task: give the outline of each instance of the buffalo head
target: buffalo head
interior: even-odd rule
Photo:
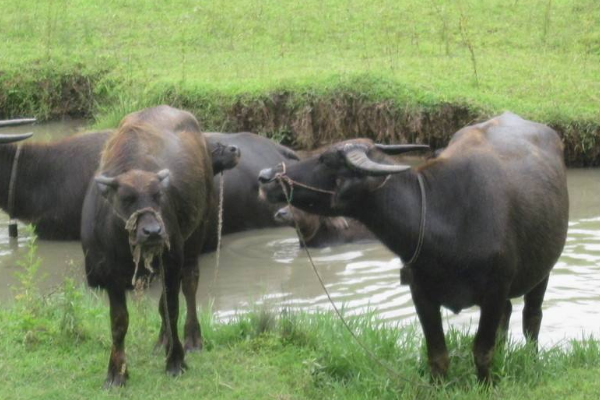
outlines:
[[[167,243],[168,237],[164,224],[160,215],[162,199],[169,185],[169,170],[165,169],[156,173],[140,170],[131,170],[112,178],[102,175],[96,177],[95,182],[101,194],[110,204],[116,214],[125,221],[130,221],[132,217],[136,218],[133,225],[135,230],[130,233],[130,243],[135,246],[150,247],[157,247]]]
[[[213,172],[215,175],[226,170],[234,168],[239,162],[241,155],[239,147],[234,145],[225,145],[217,141],[214,145],[210,145],[210,148],[212,159]]]
[[[374,144],[368,139],[356,139],[335,144],[319,155],[307,159],[289,166],[282,164],[272,168],[264,169],[260,172],[259,177],[261,195],[271,202],[279,202],[286,201],[286,192],[293,205],[301,209],[318,214],[331,216],[343,214],[355,199],[372,191],[383,185],[389,175],[408,170],[411,166],[394,164],[386,159],[386,154],[393,155],[411,151],[429,149],[427,145],[384,145]]]
[[[19,141],[24,140],[32,136],[33,134],[31,131],[30,133],[16,134],[0,134],[0,144],[3,144],[15,142]]]

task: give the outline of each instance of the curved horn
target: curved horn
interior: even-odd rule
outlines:
[[[404,153],[412,151],[423,150],[428,150],[431,148],[427,145],[414,144],[398,145],[393,145],[375,144],[374,146],[379,150],[389,155],[395,155]]]
[[[0,144],[3,144],[15,142],[19,141],[24,140],[32,136],[34,134],[31,132],[27,133],[21,134],[0,134]]]
[[[368,174],[373,176],[394,174],[402,172],[410,168],[410,166],[404,165],[387,165],[378,163],[373,161],[368,158],[364,149],[354,149],[344,154],[347,162],[349,164],[355,168]]]
[[[24,119],[20,119],[4,120],[0,121],[0,127],[14,126],[33,123],[36,122],[36,118],[22,118]]]

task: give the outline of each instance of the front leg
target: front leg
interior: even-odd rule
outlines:
[[[537,344],[542,318],[542,305],[549,278],[547,277],[524,296],[523,323],[523,332],[527,340],[533,342],[537,350]]]
[[[184,361],[184,354],[183,347],[178,336],[177,324],[179,309],[178,299],[181,282],[181,269],[172,265],[160,266],[165,269],[163,284],[163,294],[160,301],[161,311],[161,315],[166,323],[165,330],[168,341],[166,348],[167,361],[166,359],[166,372],[174,376],[181,374],[187,367]]]
[[[449,359],[445,341],[443,328],[440,309],[440,305],[427,296],[418,283],[413,282],[410,286],[412,298],[424,333],[427,346],[428,360],[432,378],[438,380],[446,376],[449,365]]]
[[[110,305],[111,331],[113,342],[108,367],[107,376],[104,385],[105,389],[114,386],[124,386],[128,377],[127,367],[125,358],[124,341],[128,328],[128,312],[126,302],[125,290],[121,288],[107,288]]]
[[[508,285],[502,283],[496,280],[487,291],[481,305],[481,311],[478,329],[475,337],[473,349],[474,359],[477,371],[478,380],[482,383],[491,383],[490,365],[493,355],[497,333],[502,321],[504,315],[507,309]]]

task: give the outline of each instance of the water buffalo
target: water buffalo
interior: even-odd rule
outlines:
[[[235,145],[241,149],[243,156],[236,168],[229,171],[224,180],[224,208],[223,233],[225,234],[254,229],[278,226],[272,217],[279,207],[259,199],[258,194],[258,184],[256,177],[262,169],[281,162],[293,163],[299,160],[293,151],[266,138],[249,132],[233,133],[221,133],[211,132],[206,134],[209,142],[217,141],[226,145]],[[220,178],[215,176],[215,187],[220,186]]]
[[[261,189],[271,201],[284,201],[285,197],[281,184],[290,193],[293,189],[292,205],[307,211],[329,216],[351,216],[365,224],[388,247],[400,257],[404,264],[402,280],[410,285],[411,295],[424,332],[432,376],[441,377],[446,374],[449,364],[440,311],[441,305],[455,312],[474,305],[481,307],[481,315],[473,349],[478,378],[487,383],[490,379],[490,364],[498,328],[507,329],[512,307],[509,299],[524,295],[523,328],[526,338],[537,342],[542,316],[541,307],[550,272],[562,251],[566,238],[568,219],[568,201],[562,143],[555,131],[544,125],[525,120],[510,112],[485,122],[464,128],[455,134],[447,147],[437,157],[416,168],[387,162],[383,155],[402,148],[375,145],[368,140],[352,140],[336,144],[321,155],[287,167],[266,169],[260,173]]]
[[[98,174],[88,190],[83,204],[81,234],[87,281],[90,286],[103,288],[108,292],[113,342],[105,387],[124,385],[128,375],[125,359],[124,341],[128,326],[128,315],[125,292],[133,287],[137,276],[146,275],[152,269],[160,272],[164,289],[158,306],[168,337],[166,371],[176,376],[185,369],[183,346],[179,339],[177,323],[179,310],[178,299],[182,275],[186,276],[186,270],[197,270],[197,264],[206,234],[209,211],[214,207],[211,159],[207,145],[195,118],[189,113],[166,106],[160,106],[131,114],[125,117],[116,131],[111,135],[104,148]],[[200,333],[195,310],[189,310],[185,326],[186,338],[198,337]],[[189,325],[191,312],[196,323]],[[138,271],[138,263],[145,264]]]
[[[341,217],[328,217],[307,212],[294,207],[286,206],[279,209],[274,216],[274,220],[291,227],[297,227],[307,247],[320,248],[340,244],[372,240],[376,239],[372,232],[368,230],[365,226],[353,218]],[[302,240],[299,246],[303,246]]]
[[[73,240],[79,238],[81,208],[87,187],[99,163],[100,153],[110,131],[103,131],[86,134],[76,135],[50,144],[26,143],[21,145],[17,164],[13,163],[17,149],[17,145],[5,145],[0,147],[0,188],[8,188],[11,175],[15,172],[14,193],[14,206],[11,212],[11,217],[35,225],[37,234],[43,239],[60,239]],[[8,212],[8,190],[2,189],[0,197],[0,207]]]

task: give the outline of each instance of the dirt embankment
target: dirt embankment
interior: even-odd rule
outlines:
[[[304,97],[301,102],[293,99],[294,95],[284,94],[277,94],[250,102],[236,102],[226,111],[227,119],[227,128],[233,131],[243,130],[257,132],[264,132],[298,148],[311,149],[327,143],[357,137],[368,137],[380,142],[397,143],[425,143],[436,149],[446,146],[453,133],[466,125],[493,117],[494,113],[476,110],[468,106],[445,103],[430,107],[402,107],[390,101],[373,101],[350,93],[330,98]],[[566,123],[557,122],[548,124],[563,138],[565,146],[565,157],[568,167],[600,166],[600,125],[594,123],[570,121]]]
[[[435,149],[445,146],[454,132],[469,124],[489,118],[498,113],[482,110],[468,105],[445,103],[423,106],[415,103],[408,105],[390,99],[382,100],[347,90],[333,94],[319,95],[283,91],[250,98],[213,95],[199,99],[192,94],[154,93],[147,103],[151,104],[166,103],[189,110],[195,114],[207,130],[236,131],[249,131],[261,133],[299,149],[313,149],[321,145],[341,140],[358,137],[369,137],[378,142],[397,143],[427,143]],[[34,115],[42,119],[54,119],[66,115],[81,117],[93,116],[98,103],[110,108],[111,88],[105,81],[100,84],[102,76],[80,76],[76,75],[50,76],[38,81],[12,82],[7,88],[0,76],[0,118]],[[600,122],[580,121],[543,121],[559,132],[565,144],[565,158],[568,166],[600,166]]]

